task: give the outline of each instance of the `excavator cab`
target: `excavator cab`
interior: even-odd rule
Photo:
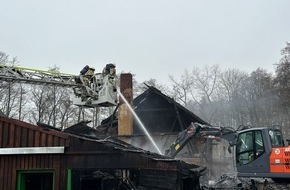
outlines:
[[[282,133],[279,129],[267,128],[253,128],[245,130],[238,133],[236,144],[236,161],[237,175],[241,177],[261,177],[277,179],[286,178],[290,178],[290,147],[285,147]]]

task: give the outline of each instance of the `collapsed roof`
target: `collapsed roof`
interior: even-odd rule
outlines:
[[[209,124],[193,113],[178,103],[172,98],[168,97],[155,87],[151,86],[147,86],[147,90],[138,96],[133,100],[133,106],[134,110],[147,129],[151,134],[156,133],[177,133],[185,129],[193,122],[197,122],[203,124]],[[117,118],[117,114],[114,114],[102,121],[100,128],[110,128],[105,130],[107,132],[108,130],[110,134],[117,134],[113,129],[118,126]],[[134,120],[133,134],[143,134],[143,132],[138,125],[138,121]]]

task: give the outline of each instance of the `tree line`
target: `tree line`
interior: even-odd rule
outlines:
[[[258,68],[250,73],[237,69],[230,69],[222,70],[218,65],[208,66],[201,68],[193,68],[190,70],[186,69],[182,75],[177,77],[170,75],[169,78],[172,89],[167,89],[163,86],[159,87],[164,89],[163,91],[182,105],[212,125],[228,126],[236,128],[242,125],[255,127],[272,126],[282,128],[286,135],[288,136],[290,124],[290,43],[286,43],[286,45],[281,51],[281,57],[279,62],[275,64],[275,74],[271,73],[264,69]],[[158,86],[157,80],[149,80],[148,83]]]
[[[258,68],[250,73],[237,69],[230,69],[222,70],[218,65],[206,66],[201,68],[195,67],[191,69],[185,69],[183,74],[180,76],[169,75],[169,85],[160,85],[156,79],[152,79],[140,83],[134,80],[134,95],[135,97],[144,91],[144,83],[154,86],[173,99],[212,125],[230,126],[235,128],[241,125],[260,126],[275,126],[283,128],[285,133],[288,135],[290,124],[290,43],[286,43],[286,45],[281,51],[281,57],[279,62],[275,64],[275,73],[271,73],[264,69]],[[108,109],[104,108],[83,109],[72,104],[70,97],[72,90],[67,88],[39,85],[20,84],[13,82],[0,81],[0,109],[6,116],[31,123],[35,123],[39,122],[54,126],[62,129],[83,120],[91,120],[91,126],[96,127],[100,125],[101,121],[112,113],[115,108]],[[0,51],[0,64],[9,65],[18,65],[19,61],[15,58],[10,59],[8,55]],[[52,66],[51,70],[57,71],[60,69],[56,66]]]

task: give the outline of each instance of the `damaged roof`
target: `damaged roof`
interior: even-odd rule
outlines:
[[[81,122],[72,126],[72,128],[65,131],[61,131],[50,126],[41,124],[37,126],[17,120],[4,117],[0,117],[0,139],[3,139],[0,148],[32,147],[59,146],[65,146],[65,154],[68,158],[67,159],[68,164],[72,167],[92,168],[97,167],[103,167],[107,168],[116,167],[120,167],[141,168],[139,167],[149,168],[154,166],[158,169],[166,168],[187,170],[194,172],[197,176],[201,169],[199,166],[192,164],[188,164],[182,161],[173,159],[159,154],[147,151],[112,137],[109,137],[102,139],[92,135],[93,129],[86,135],[88,126],[85,126],[85,122]],[[81,127],[86,127],[82,134],[77,134],[77,132]],[[19,143],[14,144],[10,142],[16,142],[16,136]],[[96,163],[96,161],[103,158],[102,162]],[[81,162],[81,160],[87,160],[87,162]],[[41,142],[37,143],[40,138]],[[21,131],[25,131],[25,133],[21,133]]]
[[[205,168],[193,164],[189,164],[180,160],[177,160],[155,153],[136,147],[130,144],[113,137],[109,136],[103,139],[98,136],[98,131],[87,126],[84,121],[74,125],[68,128],[65,132],[74,137],[83,141],[89,141],[102,144],[105,147],[101,150],[106,152],[105,149],[113,149],[116,151],[120,152],[125,155],[131,153],[137,155],[141,157],[145,157],[150,160],[154,162],[159,162],[165,164],[161,167],[167,168],[173,166],[180,170],[184,175],[194,175],[199,176],[200,174]],[[136,161],[141,163],[143,159],[138,158]],[[76,133],[77,131],[82,133],[78,134]],[[167,167],[166,164],[170,164]],[[80,130],[83,128],[85,130]],[[113,160],[115,158],[110,158]],[[87,129],[90,128],[90,130]]]
[[[82,122],[80,122],[69,127],[65,129],[64,128],[64,132],[65,132],[78,135],[83,136],[89,137],[93,137],[97,138],[98,135],[97,130],[94,129],[88,126],[87,125],[88,122],[80,121]]]
[[[147,129],[151,133],[177,133],[187,128],[192,122],[196,122],[209,125],[206,121],[202,120],[201,118],[178,103],[174,99],[167,96],[155,87],[146,85],[147,89],[133,100],[133,106],[134,110]],[[117,114],[113,114],[102,122],[102,127],[107,128],[106,133],[108,130],[109,134],[114,134],[114,128],[116,129],[118,125],[117,119]],[[134,119],[133,130],[133,134],[144,134],[143,130],[139,127],[139,123]]]
[[[156,88],[152,86],[149,86],[145,84],[147,86],[147,90],[134,99],[133,103],[135,107],[137,107],[143,104],[144,104],[144,100],[146,103],[146,99],[153,95],[153,94],[160,97],[168,102],[168,104],[172,104],[173,106],[177,108],[176,112],[177,111],[180,114],[182,114],[189,118],[195,122],[202,123],[200,124],[205,124],[210,125],[205,121],[203,120],[195,114],[180,104],[175,101],[174,99],[169,97]]]

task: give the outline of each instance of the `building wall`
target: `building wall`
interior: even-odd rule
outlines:
[[[55,131],[32,125],[17,120],[5,118],[6,117],[0,117],[0,148],[4,148],[27,147],[35,147],[58,146],[66,146],[68,143],[68,135],[62,134]]]
[[[53,172],[54,176],[54,190],[59,190],[66,189],[66,183],[61,182],[66,179],[66,171],[64,163],[65,163],[65,157],[59,154],[19,154],[7,155],[0,153],[0,189],[7,190],[15,190],[17,185],[17,177],[20,172],[27,171],[33,172],[38,171],[44,172],[49,171]],[[8,148],[31,147],[59,146],[66,146],[68,139],[66,135],[59,134],[40,127],[38,127],[22,122],[2,117],[0,117],[0,148]]]
[[[1,155],[0,158],[0,190],[15,190],[17,185],[17,177],[19,173],[24,171],[35,172],[37,171],[42,172],[49,171],[53,172],[54,176],[54,190],[59,190],[66,189],[66,183],[63,183],[63,181],[66,181],[66,170],[64,165],[59,163],[63,163],[63,157],[59,155],[9,155],[5,156]]]

